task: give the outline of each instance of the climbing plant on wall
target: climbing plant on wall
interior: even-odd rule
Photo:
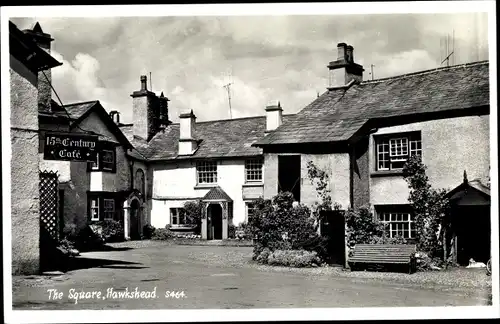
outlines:
[[[443,255],[443,246],[442,241],[438,238],[442,235],[449,224],[445,221],[450,211],[450,205],[448,199],[445,198],[446,190],[442,189],[434,189],[430,184],[426,171],[427,167],[423,164],[420,156],[414,154],[405,164],[403,170],[403,177],[408,184],[410,193],[408,199],[413,209],[415,219],[417,248],[421,251],[429,253],[431,257],[448,257]]]

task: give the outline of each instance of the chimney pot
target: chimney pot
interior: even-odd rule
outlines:
[[[277,100],[273,100],[269,102],[268,103],[265,110],[266,112],[266,132],[269,132],[274,130],[279,127],[282,123],[282,113],[283,109],[282,109],[279,101]]]
[[[353,50],[353,46],[350,45],[346,47],[346,53],[347,61],[350,63],[354,63]]]
[[[141,91],[146,90],[147,90],[147,76],[145,75],[141,75],[140,79],[141,83]]]
[[[337,47],[338,49],[338,60],[346,60],[346,47],[347,47],[346,43],[338,43]]]

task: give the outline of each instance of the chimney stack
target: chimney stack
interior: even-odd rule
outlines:
[[[109,115],[115,124],[119,125],[120,123],[120,113],[118,111],[114,110],[112,111],[110,111]]]
[[[195,129],[196,123],[196,117],[191,109],[190,111],[179,114],[180,122],[179,150],[178,155],[192,155],[196,151],[197,147],[197,142],[194,136]]]
[[[353,52],[353,46],[350,45],[346,47],[346,54],[347,62],[350,63],[354,63]]]
[[[38,72],[38,110],[44,112],[51,112],[51,103],[52,89],[51,84],[52,80],[51,75],[51,69],[46,69],[48,70]],[[39,23],[37,22],[32,29],[28,29],[23,31],[26,35],[30,36],[33,41],[41,48],[50,54],[51,52],[51,43],[54,39],[48,34],[44,33]]]
[[[166,97],[164,95],[162,91],[161,94],[159,98],[159,110],[158,121],[159,129],[162,130],[166,128],[170,122],[169,123],[168,116],[168,103],[170,100]]]
[[[355,82],[363,82],[363,72],[364,70],[362,66],[354,62],[354,50],[353,46],[342,43],[337,44],[338,54],[337,60],[330,62],[328,66],[329,72],[329,84],[328,89],[331,90],[348,87]]]
[[[274,130],[279,127],[282,123],[282,115],[283,109],[282,109],[279,101],[272,101],[267,104],[267,105],[265,109],[266,113],[266,132],[269,132]]]
[[[147,90],[147,76],[143,75],[140,78],[141,86],[140,90],[134,92],[130,95],[133,99],[133,117],[134,121],[133,126],[133,135],[147,141],[148,141],[157,133],[156,120],[156,115],[158,110],[158,98],[154,93]]]

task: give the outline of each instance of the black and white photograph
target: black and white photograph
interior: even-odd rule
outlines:
[[[499,318],[498,246],[498,195],[496,18],[494,1],[295,3],[1,7],[3,247],[5,323],[27,323],[237,321]]]

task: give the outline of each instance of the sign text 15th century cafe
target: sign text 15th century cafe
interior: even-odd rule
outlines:
[[[73,134],[47,132],[45,137],[44,154],[44,159],[49,160],[81,161],[96,161],[97,146],[98,140],[97,136],[82,134]]]

